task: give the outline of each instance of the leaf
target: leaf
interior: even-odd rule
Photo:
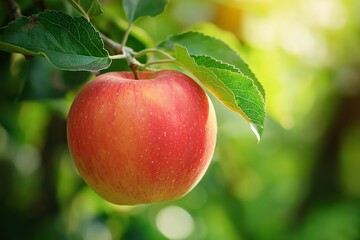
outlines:
[[[262,134],[265,117],[265,113],[264,90],[259,82],[243,60],[230,48],[225,44],[219,40],[197,33],[192,32],[190,33],[172,37],[160,45],[161,48],[174,51],[177,62],[192,74],[213,94],[226,106],[232,110],[241,114],[250,124],[259,141]]]
[[[89,72],[79,71],[62,71],[55,68],[47,61],[43,58],[33,58],[27,61],[29,65],[26,77],[25,85],[22,92],[20,96],[20,100],[33,100],[54,99],[62,97],[70,90],[78,87],[85,83],[85,81],[89,79],[90,74]]]
[[[97,0],[66,0],[76,9],[84,16],[88,19],[89,19],[92,17],[100,15],[103,12],[101,6],[100,2]]]
[[[104,48],[104,44],[97,30],[83,17],[72,17],[62,12],[49,10],[29,17],[21,17],[4,28],[0,28],[0,49],[11,52],[15,52],[27,55],[36,55],[46,57],[57,69],[66,70],[78,71],[82,70],[89,71],[96,71],[107,68],[111,62],[108,53]]]
[[[127,17],[129,22],[131,23],[138,19],[139,18],[145,16],[155,16],[163,12],[167,4],[167,0],[123,0],[123,6]]]
[[[209,56],[217,60],[233,65],[241,71],[245,75],[252,79],[264,98],[265,98],[265,93],[264,89],[261,84],[245,62],[241,59],[239,55],[221,40],[208,36],[198,32],[194,32],[190,31],[182,34],[172,36],[162,43],[159,47],[168,50],[174,50],[174,45],[177,44],[186,47],[186,48],[190,55],[200,55]]]

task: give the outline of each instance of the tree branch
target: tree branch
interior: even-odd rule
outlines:
[[[103,33],[99,32],[102,39],[105,45],[106,46],[111,49],[117,54],[123,54],[123,48],[121,44],[117,42],[116,42],[105,35]]]
[[[9,16],[9,20],[12,21],[19,17],[23,16],[22,15],[21,11],[18,4],[15,0],[6,0],[6,3],[8,8]]]

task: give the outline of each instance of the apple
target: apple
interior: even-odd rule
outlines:
[[[153,72],[139,72],[139,79],[135,80],[132,72],[112,72],[99,75],[81,90],[72,104],[68,117],[67,132],[69,149],[76,168],[87,184],[97,193],[105,199],[115,204],[128,205],[166,201],[176,199],[186,194],[199,182],[209,165],[215,148],[217,128],[215,111],[209,98],[202,88],[192,79],[186,75],[177,71],[169,70],[164,70]]]

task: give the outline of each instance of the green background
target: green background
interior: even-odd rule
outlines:
[[[116,206],[104,201],[85,185],[77,173],[69,155],[66,140],[66,118],[69,107],[78,90],[92,76],[85,72],[64,72],[56,70],[41,58],[25,58],[21,55],[0,52],[0,239],[202,239],[246,239],[353,240],[360,239],[360,19],[359,14],[360,2],[356,0],[280,0],[238,1],[172,0],[164,13],[154,18],[144,18],[137,22],[128,44],[135,49],[154,46],[171,34],[193,29],[222,38],[246,60],[266,89],[267,116],[262,141],[258,144],[246,121],[223,106],[213,97],[218,119],[218,138],[214,157],[206,174],[197,187],[184,197],[172,202],[133,206]],[[125,24],[118,1],[103,1],[103,14],[93,19],[94,25],[120,42]],[[27,16],[42,11],[43,7],[61,10],[76,15],[69,4],[56,0],[37,1],[18,0],[23,14]],[[9,22],[5,1],[0,1],[0,25],[4,26]],[[122,61],[117,61],[107,70],[126,69]],[[214,25],[232,33],[220,32]]]

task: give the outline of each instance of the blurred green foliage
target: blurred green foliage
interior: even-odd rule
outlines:
[[[359,0],[307,0],[279,1],[171,0],[166,12],[154,18],[146,18],[138,21],[129,42],[133,48],[153,47],[168,36],[191,28],[222,38],[242,55],[266,88],[267,118],[263,139],[259,145],[244,120],[213,99],[218,117],[218,141],[214,157],[207,173],[197,187],[184,197],[172,202],[135,206],[116,206],[106,202],[87,187],[77,173],[71,160],[66,144],[66,118],[69,107],[78,89],[93,76],[85,72],[62,72],[53,68],[41,58],[27,59],[22,55],[0,52],[0,238],[5,239],[192,239],[236,239],[353,240],[360,239],[360,21],[359,12],[360,4]],[[120,41],[125,26],[122,11],[117,1],[102,1],[104,13],[94,19],[94,24],[109,36]],[[47,8],[59,9],[76,15],[65,1],[51,0],[40,1],[20,0],[19,4],[24,15],[29,15]],[[0,5],[0,26],[9,23],[5,0]],[[116,62],[110,70],[127,69],[123,63]],[[223,32],[203,22],[209,22],[233,33]]]

